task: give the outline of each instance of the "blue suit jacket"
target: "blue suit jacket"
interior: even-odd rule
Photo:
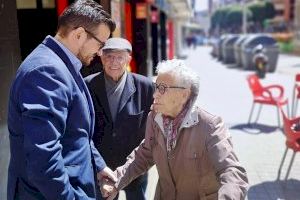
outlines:
[[[95,193],[94,168],[98,171],[102,170],[106,165],[102,158],[95,148],[91,139],[93,134],[94,124],[94,112],[91,98],[86,86],[81,76],[75,70],[66,54],[52,38],[46,38],[25,60],[21,65],[13,82],[10,93],[8,117],[8,127],[10,135],[10,145],[11,157],[8,175],[8,200],[17,198],[29,200],[36,199],[49,199],[53,200],[62,199],[95,199]]]

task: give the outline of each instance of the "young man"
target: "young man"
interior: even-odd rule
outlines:
[[[137,74],[131,73],[126,70],[130,62],[131,58],[130,54],[132,50],[132,46],[126,39],[120,38],[109,38],[105,44],[101,58],[103,65],[103,73],[98,73],[91,75],[85,79],[90,90],[95,107],[96,118],[95,129],[95,133],[93,139],[95,145],[107,163],[110,168],[114,169],[125,162],[128,154],[144,139],[146,119],[152,103],[154,89],[152,80],[143,76]],[[140,200],[145,199],[145,192],[147,181],[147,175],[143,175],[130,184],[128,187],[124,188],[127,199],[134,200]]]
[[[33,200],[38,199],[64,199],[68,200],[77,199],[95,199],[95,180],[94,175],[96,170],[98,178],[104,177],[115,178],[94,146],[92,140],[94,124],[94,113],[92,101],[88,90],[79,72],[82,64],[88,65],[94,56],[98,54],[111,33],[115,28],[115,24],[109,16],[100,5],[91,0],[79,0],[66,9],[58,20],[58,30],[55,37],[48,36],[22,63],[13,82],[10,93],[8,119],[8,127],[10,135],[10,145],[11,157],[8,175],[8,188],[7,199]]]

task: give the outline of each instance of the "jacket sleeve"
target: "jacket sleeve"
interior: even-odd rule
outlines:
[[[225,127],[224,123],[220,117],[215,117],[210,125],[211,134],[207,134],[206,145],[209,158],[213,165],[219,182],[221,186],[218,192],[218,199],[234,200],[237,199],[244,199],[246,195],[248,187],[248,181],[245,169],[241,166],[238,160],[237,156],[233,150],[232,140],[228,131]]]
[[[71,96],[68,80],[56,75],[61,73],[50,67],[40,67],[39,69],[35,69],[26,75],[19,87],[17,96],[17,100],[21,115],[24,137],[24,153],[26,161],[26,170],[28,174],[28,178],[31,182],[43,195],[47,199],[75,199],[77,194],[71,184],[65,167],[62,155],[62,145],[60,141],[66,127],[66,122],[68,114],[68,107]],[[81,194],[81,199],[89,199],[85,194]]]
[[[101,171],[107,166],[103,158],[96,148],[95,149],[94,143],[91,139],[91,145],[93,157],[96,167],[96,172],[100,172]]]
[[[145,138],[136,149],[133,150],[131,154],[127,157],[127,161],[126,162],[123,166],[117,168],[115,172],[117,176],[118,180],[116,184],[115,185],[118,191],[125,187],[136,178],[146,172],[150,167],[154,165],[154,163],[152,155],[152,150],[154,138],[153,128],[152,127],[153,119],[152,114],[149,114],[147,120],[146,127]]]

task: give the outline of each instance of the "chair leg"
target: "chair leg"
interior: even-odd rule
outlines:
[[[293,164],[296,153],[294,150],[292,157],[292,158],[289,165],[287,173],[285,177],[285,181],[286,181],[290,172],[292,165]]]
[[[276,107],[277,109],[277,113],[278,125],[279,130],[281,127],[280,115],[280,111],[278,106]]]
[[[250,113],[248,120],[248,124],[250,124],[253,112],[255,106],[255,102],[253,102],[252,105]]]
[[[289,104],[288,102],[286,106],[287,110],[287,115],[289,119],[291,116],[289,108]]]
[[[286,147],[283,158],[282,158],[280,166],[278,170],[278,173],[277,180],[281,179],[280,178],[280,176],[283,164],[284,164],[284,160],[285,160],[287,154],[288,148]]]
[[[262,103],[261,105],[260,103],[259,108],[255,122],[256,123],[257,123],[262,109]]]
[[[297,114],[297,111],[298,107],[297,109],[298,105],[298,99],[295,99],[295,103],[294,112],[294,118]]]
[[[292,99],[291,112],[291,116],[294,117],[295,115],[295,98],[296,100],[295,96],[296,84],[293,89]]]

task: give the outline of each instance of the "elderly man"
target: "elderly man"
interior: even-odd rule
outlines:
[[[131,58],[130,54],[132,50],[132,46],[126,39],[120,38],[109,38],[105,44],[101,58],[103,65],[103,73],[97,73],[89,76],[85,79],[90,90],[95,107],[96,118],[95,131],[93,139],[96,147],[103,157],[110,168],[115,169],[126,161],[127,155],[144,139],[146,121],[153,99],[154,87],[151,79],[145,77],[137,74],[131,73],[126,70],[130,62]],[[143,175],[124,188],[128,200],[140,200],[145,199],[145,192],[147,181],[147,175]]]
[[[221,199],[219,200],[232,199],[237,200],[244,199],[247,191],[248,182],[245,170],[240,164],[233,149],[230,135],[221,118],[213,115],[198,107],[195,103],[199,90],[199,84],[198,79],[194,72],[187,68],[183,62],[179,60],[169,60],[158,65],[157,70],[158,76],[156,82],[156,89],[154,96],[153,111],[151,111],[148,117],[145,138],[139,146],[130,154],[126,163],[117,169],[118,181],[112,188],[105,184],[102,189],[104,197],[110,195],[108,199],[112,199],[118,191],[130,183],[131,180],[147,171],[152,166],[156,164],[159,177],[156,191],[155,200],[169,200],[167,199],[186,200],[197,200],[201,199],[214,200]]]
[[[115,28],[115,24],[110,17],[99,4],[91,0],[78,0],[67,8],[58,19],[58,30],[55,37],[49,36],[24,60],[19,69],[11,88],[9,101],[8,124],[11,156],[8,175],[8,186],[7,199],[31,200],[38,199],[50,199],[54,200],[63,199],[73,200],[71,199],[90,200],[95,199],[95,182],[94,175],[97,171],[98,177],[105,176],[114,177],[112,172],[106,165],[104,161],[95,148],[91,139],[93,134],[94,122],[94,113],[92,101],[86,85],[79,72],[82,64],[87,65],[99,52],[111,33]]]

